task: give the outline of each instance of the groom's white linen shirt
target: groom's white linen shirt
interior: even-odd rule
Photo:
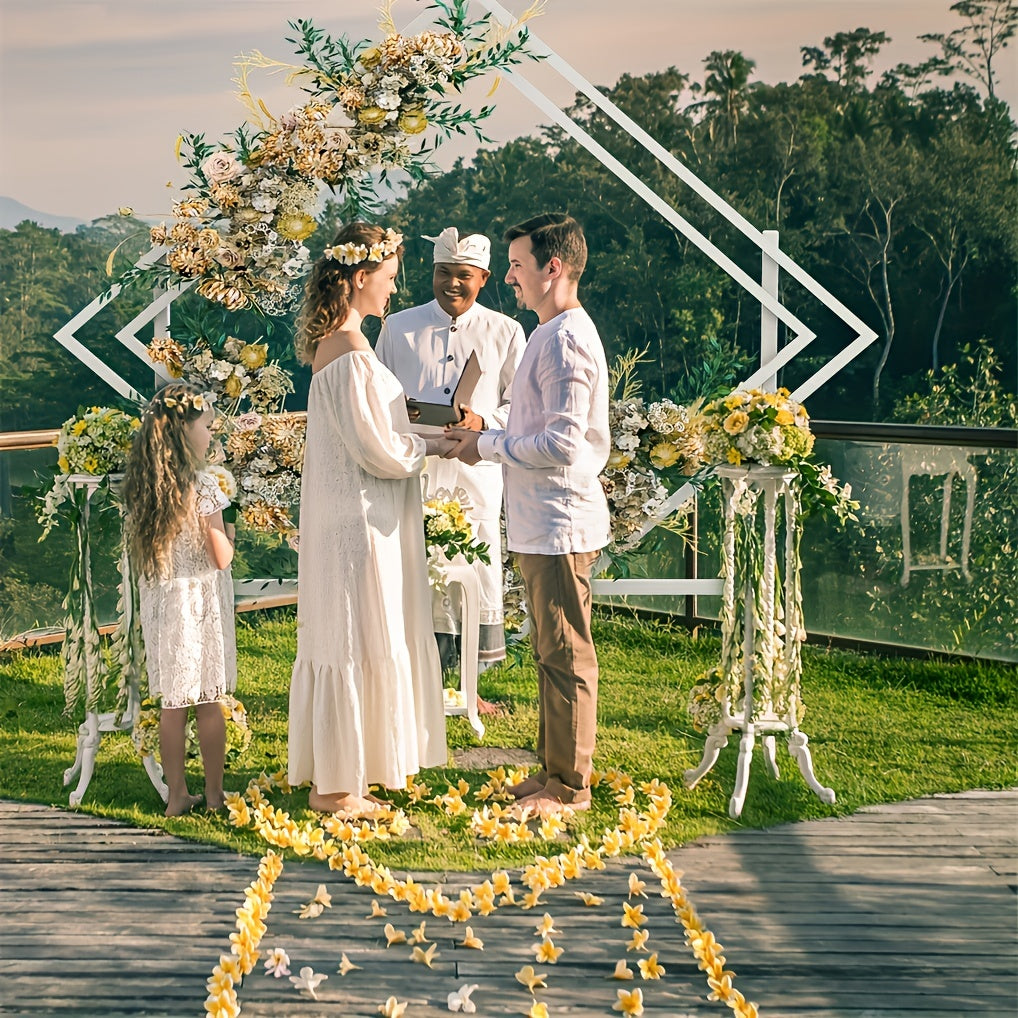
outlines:
[[[594,323],[583,308],[573,308],[538,326],[529,338],[513,383],[513,398],[505,431],[483,431],[478,438],[478,455],[503,465],[507,546],[511,551],[548,555],[599,551],[610,542],[610,520],[606,497],[599,479],[611,449],[608,416],[608,374],[604,351]]]

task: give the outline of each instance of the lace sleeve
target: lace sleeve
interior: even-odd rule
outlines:
[[[200,472],[196,479],[195,493],[198,515],[204,517],[212,515],[216,512],[225,508],[230,505],[230,501],[223,492],[214,476],[206,472]]]

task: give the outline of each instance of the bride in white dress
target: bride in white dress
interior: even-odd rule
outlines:
[[[447,763],[441,667],[432,628],[419,477],[427,456],[446,452],[452,443],[443,438],[425,439],[412,434],[400,382],[377,359],[360,327],[365,316],[381,316],[395,287],[402,238],[390,230],[356,221],[344,227],[309,277],[296,337],[298,356],[312,366],[300,508],[297,650],[289,697],[288,779],[292,785],[311,781],[309,806],[317,810],[370,816],[379,806],[368,785],[401,788],[420,768]]]

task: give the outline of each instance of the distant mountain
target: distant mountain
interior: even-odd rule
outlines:
[[[85,221],[71,217],[54,215],[35,210],[11,198],[4,196],[0,196],[0,229],[14,230],[23,220],[31,220],[45,228],[55,228],[64,233],[74,232],[79,225],[83,225]]]

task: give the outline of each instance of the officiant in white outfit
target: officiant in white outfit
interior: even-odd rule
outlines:
[[[437,238],[425,237],[434,242],[433,301],[387,316],[376,345],[376,356],[396,375],[408,397],[432,403],[449,403],[470,354],[476,354],[481,372],[469,401],[458,408],[463,416],[457,426],[479,431],[504,428],[509,414],[512,381],[525,347],[525,335],[518,321],[477,303],[478,295],[489,278],[490,240],[479,233],[460,237],[455,227],[448,227]],[[502,563],[499,519],[502,506],[502,473],[499,464],[484,462],[469,466],[459,461],[432,457],[427,464],[426,496],[457,497],[464,501],[477,538],[489,544],[491,564],[475,563],[480,589],[479,671],[505,658]],[[445,668],[453,667],[458,661],[459,606],[444,593],[433,593],[433,619]],[[481,701],[481,711],[493,708]]]

